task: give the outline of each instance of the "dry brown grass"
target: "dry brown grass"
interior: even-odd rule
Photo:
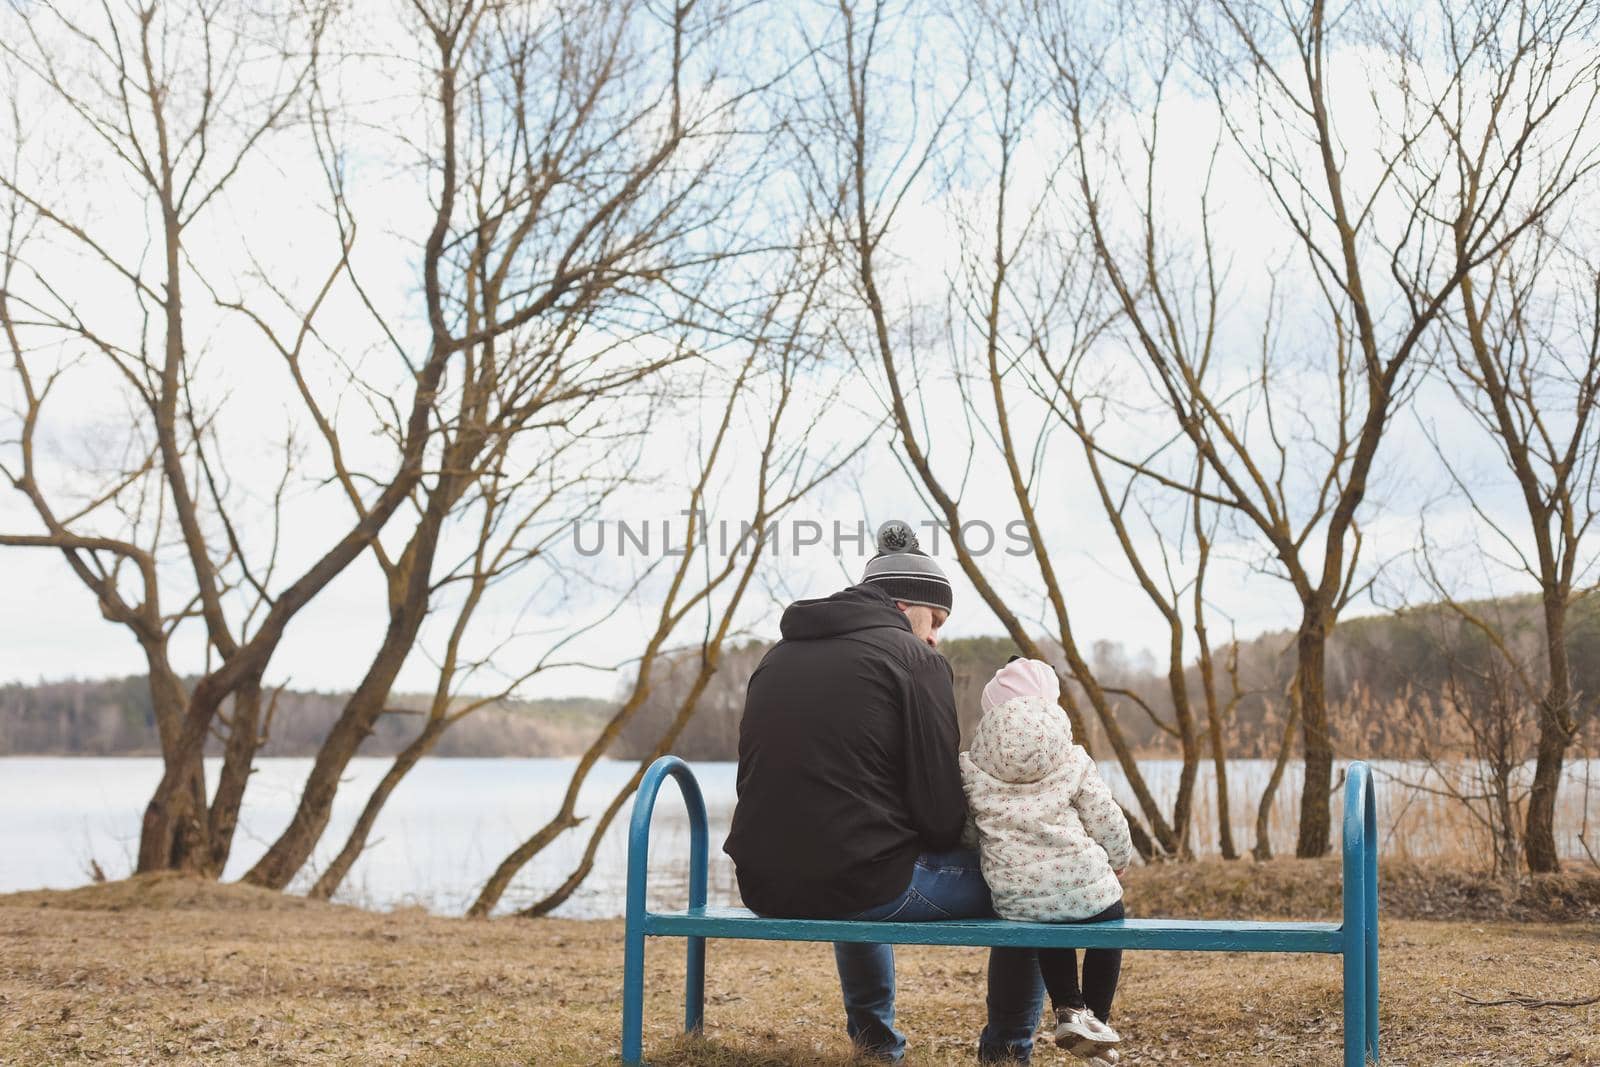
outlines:
[[[241,1063],[591,1064],[616,1061],[619,1020],[621,923],[550,920],[471,922],[410,912],[374,914],[237,887],[161,878],[0,898],[0,1063]],[[1448,922],[1389,918],[1382,929],[1385,1062],[1398,1065],[1600,1063],[1600,1008],[1467,1007],[1454,990],[1490,999],[1514,990],[1560,1000],[1600,994],[1600,923]],[[1125,1063],[1333,1064],[1340,1060],[1339,961],[1329,957],[1128,953],[1116,1020],[1128,1043]],[[647,1049],[657,1063],[687,1066],[848,1064],[828,946],[713,942],[708,955],[708,1041],[686,1043],[673,1037],[681,1015],[681,942],[653,942],[648,959]],[[1131,907],[1209,914],[1327,913],[1327,864],[1282,862],[1258,868],[1212,864],[1137,873],[1128,887]],[[901,948],[901,1019],[913,1042],[913,1065],[966,1064],[982,1015],[983,953],[979,950]],[[1036,1064],[1076,1063],[1044,1046]],[[1412,874],[1412,891],[1428,883],[1424,872]]]
[[[1339,918],[1342,909],[1341,864],[1337,857],[1316,860],[1278,859],[1264,863],[1209,860],[1136,869],[1127,880],[1126,899],[1130,913],[1183,918]],[[1383,918],[1489,921],[1600,922],[1600,871],[1576,869],[1556,875],[1524,876],[1512,883],[1463,868],[1439,863],[1386,862],[1380,866],[1380,896]]]

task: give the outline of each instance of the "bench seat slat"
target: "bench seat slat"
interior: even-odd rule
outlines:
[[[1339,953],[1343,951],[1342,926],[1324,922],[1254,922],[1159,919],[1126,919],[1086,925],[1034,923],[987,919],[889,923],[835,920],[764,919],[743,908],[710,906],[679,911],[646,913],[643,923],[646,935],[789,941],[889,942],[899,944],[1147,949],[1159,950]]]

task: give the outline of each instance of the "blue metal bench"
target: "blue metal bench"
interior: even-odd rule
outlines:
[[[835,941],[929,945],[1151,949],[1186,951],[1299,952],[1343,955],[1345,1065],[1355,1067],[1378,1060],[1377,843],[1373,787],[1367,764],[1356,762],[1347,771],[1343,831],[1343,923],[1204,921],[1135,918],[1089,925],[1057,925],[985,919],[916,923],[767,919],[741,908],[707,907],[708,828],[704,800],[691,770],[680,758],[665,755],[648,768],[634,802],[629,843],[622,1029],[622,1063],[641,1065],[645,938],[670,936],[687,938],[685,1032],[698,1033],[703,1029],[705,942],[707,938],[823,942]],[[651,912],[645,903],[651,817],[659,789],[668,776],[677,780],[687,807],[691,832],[688,907],[683,911]]]

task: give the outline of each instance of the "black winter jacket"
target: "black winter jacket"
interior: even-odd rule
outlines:
[[[750,679],[740,731],[736,808],[725,850],[733,859],[743,900],[754,912],[775,917],[841,917],[891,900],[907,888],[918,853],[956,847],[967,811],[958,768],[959,732],[949,662],[915,637],[905,616],[883,592],[869,586],[854,586],[826,598],[794,602],[781,617],[782,640],[768,652]]]

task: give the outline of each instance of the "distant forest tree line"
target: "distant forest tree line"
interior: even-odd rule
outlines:
[[[1487,729],[1499,712],[1484,683],[1492,662],[1485,642],[1436,605],[1396,615],[1352,618],[1338,625],[1329,644],[1329,701],[1335,708],[1334,749],[1339,758],[1475,759],[1461,715]],[[0,685],[0,755],[155,756],[160,750],[145,678]],[[502,700],[481,710],[443,738],[431,754],[443,757],[571,757],[585,750],[595,729],[617,709],[617,700],[574,697],[524,701]],[[1226,749],[1232,759],[1272,759],[1278,752],[1287,727],[1287,687],[1293,671],[1292,633],[1274,632],[1239,642],[1236,663],[1228,646],[1230,711],[1223,720]],[[1093,644],[1092,665],[1114,694],[1118,722],[1140,758],[1179,758],[1170,691],[1151,654],[1134,655],[1111,641]],[[696,698],[694,713],[672,748],[690,760],[735,760],[746,683],[772,642],[749,640],[725,646],[718,668]],[[665,652],[650,693],[618,736],[608,755],[628,761],[646,756],[682,703],[698,670],[698,649]],[[287,690],[278,695],[260,756],[312,756],[348,695]],[[1016,648],[1003,636],[946,639],[939,648],[952,665],[964,745],[977,723],[981,687]],[[422,730],[425,697],[398,695],[358,750],[362,757],[394,756]],[[1586,706],[1600,700],[1600,610],[1585,605],[1568,634],[1576,688]],[[1531,599],[1474,606],[1499,613],[1524,642],[1537,636],[1537,604]],[[1529,710],[1514,725],[1528,738],[1537,727]],[[1203,683],[1198,665],[1188,667],[1187,682],[1196,693]],[[1105,739],[1091,729],[1087,747],[1103,750]],[[207,754],[221,755],[221,741],[214,738]],[[1599,751],[1589,737],[1579,750]],[[1454,692],[1459,704],[1439,697]]]
[[[160,756],[160,742],[145,676],[118,678],[0,685],[0,756]],[[531,701],[504,700],[483,710],[441,739],[431,754],[443,757],[569,756],[581,751],[612,706],[608,700],[568,698]],[[275,696],[259,755],[267,757],[313,757],[349,695],[285,690]],[[397,695],[358,750],[362,757],[393,757],[415,741],[426,721],[426,697]],[[223,740],[215,737],[207,744],[207,756],[222,756]]]
[[[1487,728],[1502,711],[1487,686],[1493,662],[1486,641],[1444,609],[1432,605],[1395,615],[1352,618],[1339,624],[1328,645],[1328,700],[1339,710],[1333,721],[1334,750],[1339,758],[1476,759],[1462,715]],[[1275,632],[1239,642],[1229,711],[1223,721],[1226,750],[1232,759],[1274,759],[1282,742],[1288,718],[1286,693],[1293,671],[1293,633]],[[1136,752],[1143,758],[1179,758],[1182,751],[1173,730],[1173,708],[1167,680],[1150,654],[1132,655],[1114,642],[1095,642],[1091,663],[1112,694],[1117,720]],[[673,750],[688,759],[734,760],[746,683],[771,643],[752,641],[725,648],[722,668],[701,695],[698,711]],[[996,667],[1017,650],[1006,637],[946,639],[939,648],[952,665],[964,745],[979,718],[979,693]],[[653,690],[619,738],[613,754],[626,759],[643,755],[682,695],[695,662],[694,651],[669,655]],[[1600,611],[1588,604],[1576,616],[1568,637],[1577,688],[1586,707],[1600,703]],[[1530,599],[1474,606],[1499,613],[1521,643],[1538,640],[1537,602]],[[1515,727],[1527,742],[1537,730],[1536,708],[1517,709]],[[1197,664],[1186,670],[1188,687],[1197,694],[1203,683]],[[1104,737],[1091,730],[1087,747],[1104,751]]]

